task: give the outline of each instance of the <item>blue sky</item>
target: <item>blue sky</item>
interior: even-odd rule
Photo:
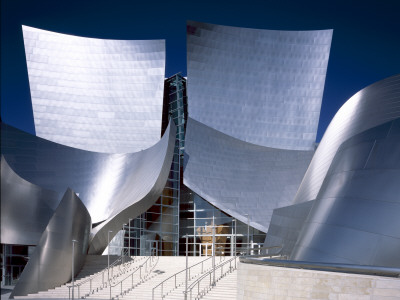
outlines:
[[[184,1],[179,0],[159,1],[84,0],[78,1],[44,0],[1,0],[1,116],[3,121],[27,132],[34,133],[34,128],[21,25],[27,25],[39,28],[63,33],[89,37],[117,39],[166,39],[167,60],[166,65],[166,77],[181,71],[186,76],[186,19],[223,25],[280,30],[301,30],[334,29],[331,51],[321,112],[317,141],[319,141],[333,116],[345,101],[361,89],[381,79],[400,73],[400,1],[394,0],[369,1],[371,0],[301,1],[284,0],[276,1],[261,0],[231,1],[220,0]]]

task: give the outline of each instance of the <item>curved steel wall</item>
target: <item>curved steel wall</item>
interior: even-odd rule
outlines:
[[[68,186],[75,190],[86,206],[92,218],[93,223],[105,220],[117,215],[128,207],[151,195],[155,198],[161,184],[159,177],[163,177],[164,185],[167,179],[172,159],[175,140],[176,126],[171,121],[169,126],[161,140],[155,145],[145,150],[136,153],[116,154],[97,153],[76,149],[58,144],[29,134],[2,123],[1,147],[2,153],[10,166],[19,176],[35,185],[62,193]]]
[[[14,296],[25,296],[29,293],[35,293],[53,288],[63,284],[71,279],[72,267],[72,240],[76,240],[74,255],[74,268],[75,274],[79,272],[83,266],[87,251],[91,226],[91,218],[86,208],[80,200],[72,190],[68,189],[65,193],[42,235],[38,244],[32,256],[27,264],[14,289],[9,298],[14,298]]]
[[[333,30],[303,31],[282,31],[251,29],[216,25],[190,21],[187,24],[187,49],[189,116],[194,119],[233,137],[253,144],[276,148],[295,150],[313,150],[316,136]]]
[[[284,150],[259,146],[244,142],[224,134],[188,117],[185,150],[184,184],[209,202],[241,221],[247,223],[246,213],[250,215],[250,225],[262,231],[267,232],[273,209],[282,206],[289,205],[293,199],[311,159],[314,151]]]
[[[174,122],[171,119],[169,125],[165,132],[162,143],[162,149],[158,144],[151,149],[141,152],[136,165],[132,166],[131,173],[117,192],[113,201],[114,208],[110,217],[104,222],[93,229],[88,254],[102,254],[109,243],[108,238],[108,231],[112,230],[112,237],[131,219],[138,217],[152,206],[160,196],[166,184],[170,171],[174,153],[176,130]]]
[[[339,110],[328,127],[319,145],[307,171],[294,201],[294,204],[316,199],[326,175],[339,146],[345,141],[355,135],[361,132],[389,121],[400,117],[400,75],[396,75],[380,81],[369,86],[359,92],[349,99]]]
[[[1,156],[1,244],[36,245],[40,238],[55,210],[61,198],[62,194],[49,190],[44,189],[25,180],[18,176],[9,166],[3,156]]]
[[[265,240],[264,247],[269,248],[269,247],[282,246],[276,248],[268,249],[268,254],[279,254],[286,257],[290,256],[296,243],[304,223],[306,220],[314,204],[315,200],[274,209],[271,220]]]
[[[400,268],[400,138],[400,118],[363,132],[342,143],[335,156],[315,202],[307,219],[291,256],[292,259],[306,261],[338,263],[346,263]],[[385,97],[374,97],[383,112],[389,100]]]
[[[37,136],[65,145],[84,150],[111,153],[131,153],[146,149],[156,143],[160,137],[165,69],[165,40],[109,40],[79,37],[42,30],[23,25],[23,31],[35,126]]]

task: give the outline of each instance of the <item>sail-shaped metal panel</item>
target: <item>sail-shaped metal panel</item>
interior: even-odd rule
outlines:
[[[69,35],[23,26],[23,32],[35,126],[37,136],[65,145],[80,149],[98,152],[115,153],[131,153],[146,149],[159,141],[162,115],[163,92],[165,72],[165,40],[115,40],[88,38]]]
[[[184,183],[209,202],[242,221],[247,222],[247,214],[253,227],[266,232],[268,228],[273,209],[291,204],[313,155],[332,36],[332,30],[299,31],[282,31],[240,28],[189,21],[187,25],[188,105],[189,116],[185,144],[185,160]]]
[[[91,227],[91,218],[86,208],[77,195],[70,189],[68,188],[41,236],[40,240],[9,298],[14,298],[14,296],[25,296],[28,294],[47,290],[63,284],[71,279],[72,271],[72,261],[74,264],[74,275],[80,271],[84,263],[87,252]],[[71,241],[75,241],[75,245],[73,246]]]
[[[339,263],[392,267],[400,268],[400,135],[400,117],[395,120],[373,128],[354,136],[342,143],[336,153],[313,206],[304,224],[291,256],[292,259],[305,261]],[[375,98],[377,102],[383,105],[384,98]]]
[[[115,216],[133,204],[139,202],[150,194],[154,203],[161,192],[167,179],[172,160],[176,129],[175,123],[171,122],[161,140],[155,145],[143,151],[124,154],[109,154],[86,151],[65,146],[34,136],[2,123],[1,151],[10,166],[19,176],[28,181],[43,188],[52,190],[60,193],[68,187],[73,188],[82,200],[91,215],[93,223],[103,221]],[[138,215],[151,206],[147,200],[142,211],[137,211]]]
[[[185,151],[184,184],[205,199],[220,209],[247,224],[246,214],[249,214],[250,225],[264,232],[267,232],[273,209],[278,207],[290,205],[312,158],[314,151],[286,150],[266,147],[250,144],[224,134],[188,117]]]
[[[333,30],[297,31],[287,31],[241,28],[188,21],[187,26],[187,50],[189,117],[231,136],[253,144],[282,149],[299,150],[313,150],[317,131],[321,104]]]
[[[53,215],[56,208],[61,198],[62,194],[51,190],[44,189],[25,180],[19,176],[12,170],[2,155],[1,158],[1,244],[37,245],[37,244],[50,219]]]
[[[355,135],[359,133],[384,123],[400,117],[400,75],[396,75],[377,82],[365,88],[357,93],[346,102],[335,115],[327,129],[319,145],[307,171],[294,201],[294,203],[299,203],[316,199],[334,157],[338,149],[343,142]]]

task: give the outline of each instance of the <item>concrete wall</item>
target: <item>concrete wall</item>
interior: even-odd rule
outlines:
[[[259,299],[265,300],[270,299],[312,299],[347,300],[389,300],[400,299],[400,278],[395,278],[341,273],[277,267],[239,263],[238,268],[238,290],[237,299],[250,299],[254,300]]]

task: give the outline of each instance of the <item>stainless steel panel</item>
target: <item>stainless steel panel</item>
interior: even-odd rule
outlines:
[[[76,240],[74,255],[74,270],[77,274],[82,267],[87,253],[91,223],[91,218],[86,208],[80,200],[72,190],[68,189],[65,194],[54,213],[41,237],[39,242],[32,256],[27,264],[12,293],[9,298],[14,298],[14,296],[24,296],[29,293],[33,293],[50,289],[65,283],[71,279],[72,267],[72,240]]]
[[[61,193],[70,187],[76,191],[88,210],[94,223],[111,219],[134,204],[144,199],[143,204],[136,204],[140,206],[139,214],[155,200],[159,195],[158,191],[162,181],[166,182],[172,159],[176,130],[175,124],[171,122],[162,139],[155,145],[145,150],[136,153],[116,154],[108,154],[85,151],[61,145],[26,133],[2,123],[2,142],[1,147],[2,153],[12,169],[21,177],[35,185]],[[124,222],[128,221],[128,216]]]
[[[111,40],[79,37],[42,30],[22,25],[36,133],[40,137],[65,145],[84,150],[111,153],[130,153],[149,148],[159,140],[161,124],[164,80],[165,74],[165,40]]]
[[[1,244],[8,244],[36,245],[54,212],[62,196],[63,195],[53,191],[44,189],[25,180],[18,176],[9,166],[3,156],[1,158]]]
[[[185,146],[184,184],[205,199],[220,209],[243,222],[247,223],[246,213],[250,215],[250,225],[262,231],[267,232],[273,210],[278,207],[290,205],[293,199],[311,159],[314,151],[287,150],[270,148],[251,144],[229,136],[207,126],[193,119],[188,118]]]
[[[90,243],[89,254],[102,254],[108,244],[108,231],[112,230],[111,238],[131,219],[135,218],[149,209],[160,196],[166,184],[170,170],[174,153],[176,130],[174,122],[171,119],[169,125],[161,141],[155,146],[147,150],[140,153],[140,159],[135,168],[131,168],[131,173],[124,183],[120,190],[118,190],[113,201],[114,208],[111,217],[101,224],[97,226],[92,230]]]
[[[281,248],[268,249],[268,253],[272,254],[276,253],[287,257],[291,254],[300,233],[303,225],[307,218],[315,201],[310,201],[298,204],[274,209],[273,213],[264,244],[265,247],[282,246]]]
[[[372,128],[352,137],[341,144],[337,151],[308,218],[303,227],[291,256],[291,259],[321,262],[340,263],[349,263],[365,265],[393,267],[400,267],[400,121],[400,117],[394,120]],[[380,111],[386,110],[385,106],[386,98],[379,97],[374,100],[381,105],[379,111],[368,117],[373,120],[379,117]],[[371,121],[365,120],[366,124]]]
[[[341,144],[350,138],[364,131],[394,119],[400,117],[400,75],[395,75],[373,84],[360,91],[352,97],[342,106],[333,119],[325,133],[312,160],[297,194],[294,203],[299,203],[315,199],[320,191],[323,182],[332,163],[334,157]],[[351,160],[360,158],[356,156],[351,156]],[[381,159],[385,160],[385,156],[381,156]]]
[[[269,147],[294,150],[313,150],[316,136],[333,30],[297,31],[278,31],[232,27],[189,21],[187,25],[187,50],[189,117],[217,130],[246,142]]]

